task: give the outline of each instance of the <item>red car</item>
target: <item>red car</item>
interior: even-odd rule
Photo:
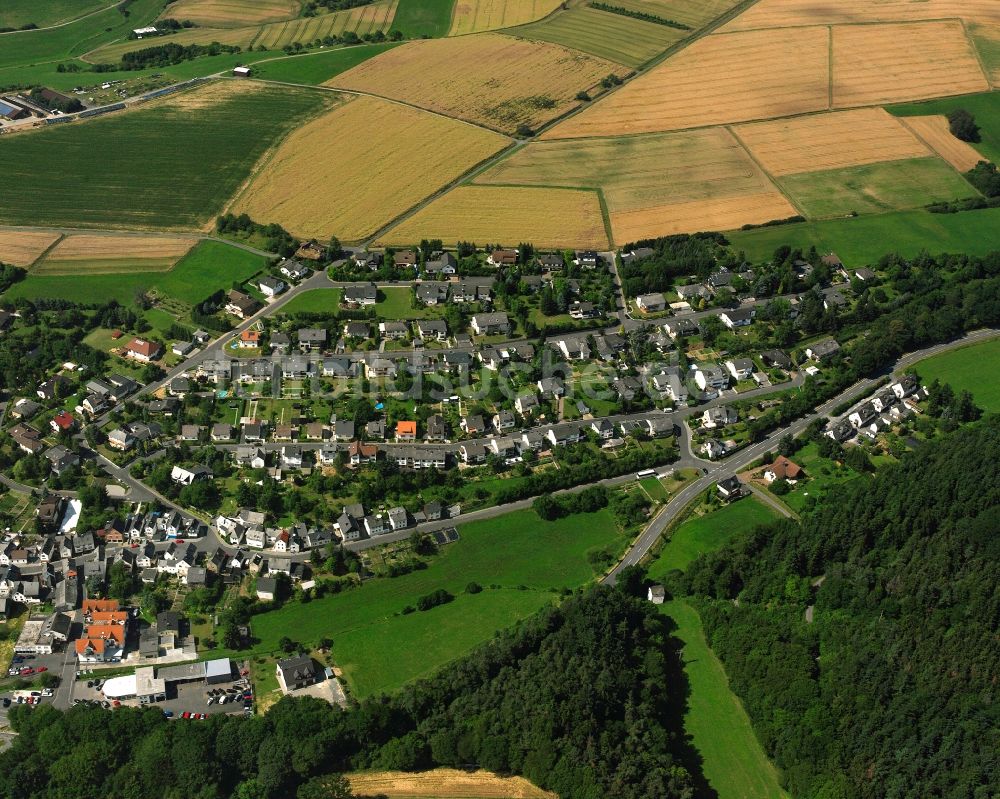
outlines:
[[[114,707],[119,707],[121,706],[121,702],[117,699],[112,701],[112,703]]]
[[[192,717],[192,713],[186,711],[182,713],[182,718],[184,719],[188,719]]]
[[[20,670],[20,676],[27,676],[35,673],[35,668],[27,667]]]
[[[42,666],[37,668],[36,671],[38,673],[46,672],[48,670],[47,667]]]

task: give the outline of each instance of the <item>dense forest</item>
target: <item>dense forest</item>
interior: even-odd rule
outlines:
[[[197,723],[168,721],[158,709],[108,711],[81,705],[63,713],[50,708],[13,707],[9,718],[19,735],[0,757],[0,796],[21,799],[37,797],[93,797],[214,799],[226,796],[253,799],[347,796],[329,789],[330,775],[359,768],[414,769],[475,764],[498,772],[520,774],[568,799],[666,799],[691,796],[691,779],[674,755],[683,745],[679,717],[684,690],[670,675],[678,673],[668,642],[668,620],[646,602],[614,589],[594,587],[536,616],[451,665],[434,678],[411,685],[393,697],[373,699],[346,713],[315,699],[284,699],[263,716],[250,718],[215,716]]]
[[[1000,670],[1000,540],[995,517],[1000,500],[1000,417],[993,416],[913,452],[898,466],[884,468],[871,480],[853,482],[830,494],[802,523],[783,521],[755,532],[695,562],[673,588],[696,595],[713,648],[723,659],[734,689],[743,699],[762,743],[784,773],[792,796],[828,799],[926,797],[981,799],[997,796],[1000,726],[997,681]],[[805,610],[814,605],[813,623],[806,623]]]

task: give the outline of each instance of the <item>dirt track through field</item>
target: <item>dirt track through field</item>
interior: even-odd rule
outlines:
[[[759,163],[773,176],[840,168],[878,162],[926,156],[931,152],[900,121],[880,108],[836,112],[736,126],[733,130]]]

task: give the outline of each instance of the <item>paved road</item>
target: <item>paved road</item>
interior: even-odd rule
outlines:
[[[795,436],[801,433],[816,419],[824,417],[839,405],[850,399],[861,399],[867,396],[879,380],[887,374],[906,368],[927,357],[1000,335],[1000,330],[990,329],[971,333],[960,339],[906,355],[899,359],[891,369],[876,377],[859,381],[821,406],[814,412],[786,427],[775,431],[762,441],[738,452],[723,462],[710,468],[707,474],[687,486],[674,496],[639,536],[618,564],[604,579],[604,583],[613,585],[622,569],[639,563],[666,529],[684,510],[693,499],[707,490],[722,477],[741,471],[765,452],[776,447],[781,438],[788,434]]]

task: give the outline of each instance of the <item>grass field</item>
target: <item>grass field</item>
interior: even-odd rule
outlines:
[[[615,240],[620,244],[672,231],[678,219],[675,209],[664,210],[664,206],[698,202],[707,212],[703,219],[680,216],[691,231],[709,229],[716,221],[711,212],[715,201],[737,197],[745,215],[727,221],[727,227],[737,227],[748,222],[762,222],[796,213],[729,131],[719,128],[672,134],[531,143],[478,177],[475,182],[486,184],[551,186],[601,189],[606,203]],[[766,208],[765,213],[753,213],[755,202]],[[771,207],[776,197],[781,210]]]
[[[5,0],[0,7],[0,28],[19,28],[28,24],[33,24],[39,28],[60,24],[111,5],[104,0],[47,0],[43,3],[33,0]]]
[[[546,139],[653,132],[771,118],[824,110],[829,107],[828,29],[824,27],[706,36],[597,103],[544,133]],[[795,59],[786,58],[786,52],[797,52]]]
[[[59,234],[44,232],[0,231],[0,263],[23,267],[29,267],[48,248],[59,239]]]
[[[371,772],[347,774],[352,790],[359,797],[377,796],[393,799],[559,799],[555,794],[541,790],[522,777],[501,777],[486,771],[465,771],[440,768],[417,773],[401,772]]]
[[[845,215],[854,212],[862,214],[918,208],[936,200],[949,200],[973,196],[978,192],[949,165],[939,158],[932,157],[887,162],[826,171],[789,175],[779,179],[779,183],[809,218],[825,218]]]
[[[588,247],[601,250],[609,245],[597,193],[592,191],[512,187],[464,186],[453,190],[434,201],[381,236],[381,244],[410,245],[425,238],[439,238],[450,245],[460,241],[489,241],[513,246],[522,241],[529,241],[540,247],[563,248]]]
[[[700,554],[717,550],[735,535],[747,532],[757,526],[765,524],[778,518],[774,510],[754,497],[748,497],[703,516],[690,518],[675,529],[647,570],[651,579],[661,578],[673,569],[683,570]]]
[[[45,30],[19,32],[0,36],[0,68],[36,64],[63,59],[70,59],[104,43],[123,38],[133,29],[149,23],[157,16],[163,7],[163,0],[136,0],[129,5],[127,17],[116,7],[112,7],[100,12],[66,25]],[[22,82],[17,73],[3,73],[5,81],[16,85]],[[35,3],[43,8],[45,4]]]
[[[907,257],[913,257],[925,250],[934,253],[950,252],[983,255],[1000,248],[1000,208],[954,214],[931,214],[923,210],[891,213],[874,216],[811,222],[747,231],[735,231],[727,234],[732,245],[755,261],[770,259],[777,248],[785,244],[806,250],[815,245],[820,252],[836,252],[846,265],[855,267],[873,263],[886,253],[897,252]]]
[[[484,125],[505,132],[513,132],[522,124],[535,127],[564,113],[578,104],[574,97],[581,90],[590,90],[610,72],[623,72],[622,68],[610,62],[552,44],[528,41],[493,33],[484,33],[453,38],[411,42],[369,60],[327,83],[331,86],[371,93]]]
[[[793,459],[804,471],[808,478],[799,484],[790,492],[778,498],[797,513],[803,511],[809,499],[819,500],[831,489],[844,483],[859,479],[860,475],[847,467],[821,457],[816,443],[810,443],[793,455]]]
[[[312,85],[319,85],[369,59],[397,46],[401,43],[384,43],[382,44],[359,45],[288,57],[260,63],[254,67],[254,75],[262,79]]]
[[[897,119],[879,107],[827,113],[735,126],[734,132],[760,165],[774,176],[843,168],[878,162],[928,156],[932,152]]]
[[[988,160],[1000,165],[1000,91],[981,94],[916,103],[888,106],[887,111],[901,117],[947,114],[955,109],[965,109],[973,114],[980,129],[982,140],[972,146]]]
[[[338,309],[342,289],[336,288],[309,290],[298,295],[281,307],[280,312],[284,314],[305,313],[327,313],[334,312]]]
[[[937,379],[948,384],[956,391],[967,390],[973,394],[976,404],[988,411],[995,412],[1000,411],[1000,371],[997,367],[1000,362],[1000,340],[994,340],[970,346],[932,357],[916,364],[913,368],[920,376],[925,384]]]
[[[66,237],[32,268],[32,275],[84,275],[141,272],[169,271],[196,243],[196,239],[164,236],[71,235]]]
[[[196,25],[206,27],[217,27],[236,26],[267,23],[296,18],[301,11],[302,3],[298,0],[256,0],[252,3],[248,3],[243,0],[174,0],[164,12],[164,16],[179,20],[190,20]]]
[[[344,241],[362,240],[508,144],[507,138],[484,129],[406,106],[368,97],[359,97],[291,132],[233,205],[234,213],[247,212],[252,218],[277,222],[298,237],[328,240],[332,234]],[[337,192],[328,191],[336,184]]]
[[[413,678],[429,675],[444,664],[552,601],[554,589],[584,585],[595,577],[586,556],[589,551],[626,545],[609,511],[567,517],[555,522],[542,522],[533,511],[519,511],[491,520],[462,525],[460,542],[446,546],[426,569],[398,577],[373,580],[354,590],[305,603],[290,603],[278,611],[254,616],[254,636],[260,639],[257,651],[272,652],[283,635],[310,645],[325,635],[332,638],[335,662],[344,672],[356,696],[361,697],[396,689]],[[401,611],[421,596],[442,587],[456,596],[455,601],[428,611],[402,615]],[[463,592],[470,581],[480,582],[484,592],[472,595]]]
[[[682,600],[673,600],[661,606],[661,611],[673,619],[677,626],[673,635],[683,643],[682,655],[689,686],[688,705],[684,720],[685,729],[702,758],[702,771],[718,799],[788,799],[781,787],[777,771],[768,759],[754,733],[748,716],[740,701],[731,690],[724,668],[706,641],[700,617],[695,609]]]
[[[528,38],[551,42],[580,50],[602,58],[632,67],[640,66],[673,44],[686,37],[690,32],[596,9],[586,5],[579,5],[553,15],[539,22],[514,29],[511,33]]]
[[[0,142],[0,169],[21,188],[0,195],[0,222],[18,224],[120,227],[194,227],[202,225],[224,205],[266,149],[306,117],[328,106],[331,100],[319,92],[232,82],[210,85],[159,104],[103,118],[6,138]],[[68,179],[63,165],[73,163],[73,179]]]
[[[876,25],[836,26],[832,29],[833,74],[831,87],[834,107],[842,107],[887,103],[979,92],[990,89],[975,52],[960,20]]]
[[[346,10],[266,24],[235,27],[199,27],[182,30],[158,41],[183,45],[219,43],[241,47],[245,50],[253,49],[277,50],[295,43],[310,43],[328,36],[338,36],[347,32],[354,32],[360,37],[370,33],[388,32],[395,10],[395,0],[381,0],[375,3]],[[134,41],[117,41],[86,53],[86,60],[93,62],[116,62],[126,53],[140,48]]]
[[[1000,9],[993,0],[876,0],[839,0],[835,3],[819,3],[814,0],[762,0],[726,25],[724,31],[820,24],[839,24],[929,20],[963,17],[968,21],[1000,22]]]
[[[456,0],[399,0],[392,26],[393,30],[399,30],[408,38],[433,37],[447,36],[451,24],[452,12]]]
[[[989,79],[994,88],[1000,87],[1000,22],[993,25],[973,25],[970,30],[972,38]]]
[[[449,32],[451,36],[498,29],[521,25],[541,19],[560,7],[562,0],[457,0],[454,7]]]
[[[217,290],[230,287],[233,282],[245,280],[266,266],[267,259],[219,242],[202,241],[169,272],[130,272],[118,274],[81,275],[72,280],[60,275],[38,275],[32,273],[5,293],[4,298],[26,297],[30,299],[45,298],[65,299],[82,303],[102,303],[114,298],[124,305],[131,306],[138,291],[152,290],[186,304],[193,304],[201,301]]]

